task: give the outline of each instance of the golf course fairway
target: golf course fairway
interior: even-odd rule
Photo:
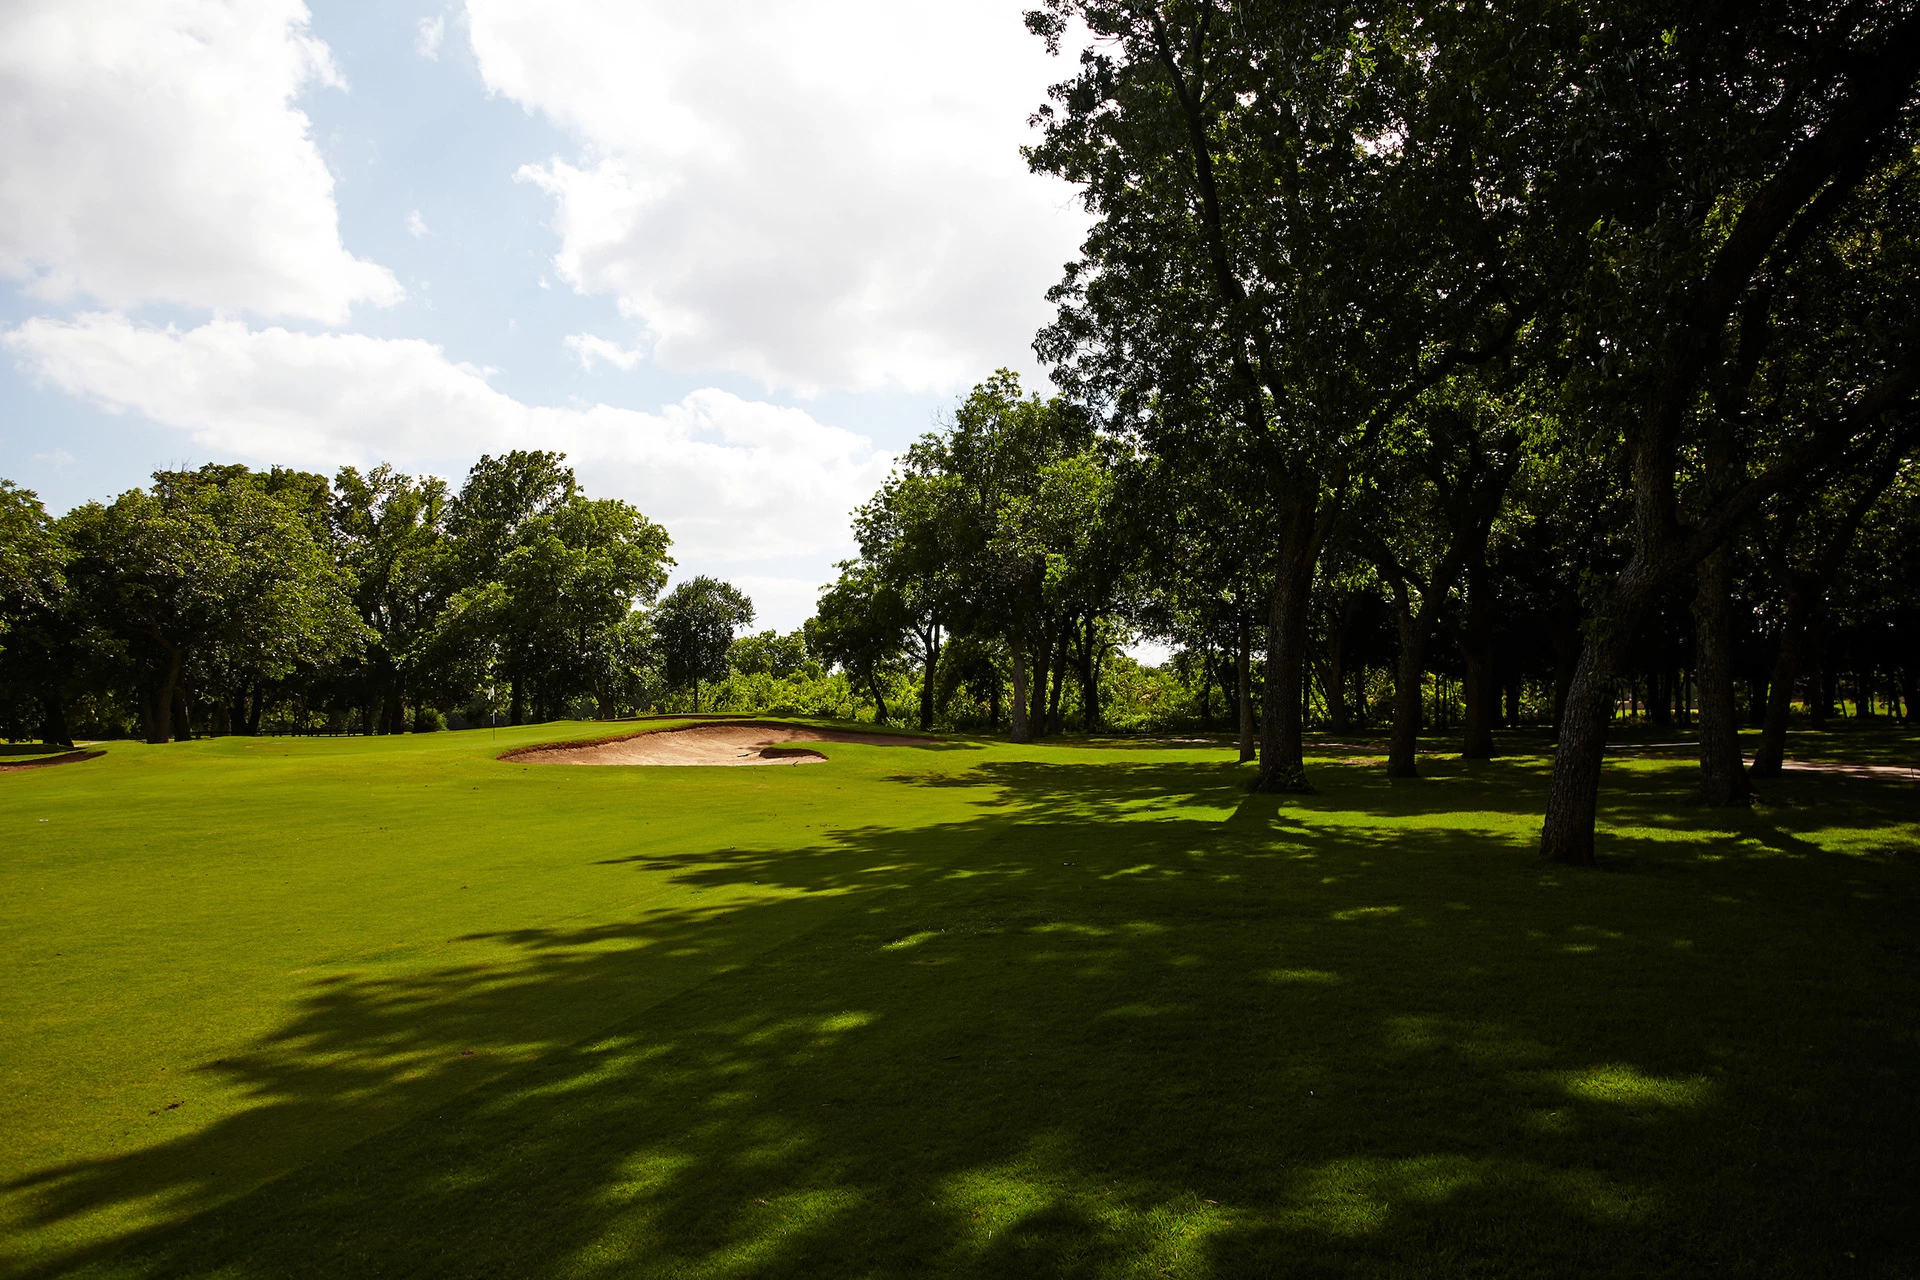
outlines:
[[[1912,1170],[1920,1126],[1920,784],[1895,776],[1792,773],[1748,811],[1698,809],[1685,752],[1616,756],[1604,783],[1599,871],[1548,870],[1535,860],[1548,748],[1515,739],[1491,765],[1429,757],[1421,781],[1388,783],[1375,750],[1326,747],[1309,760],[1315,796],[1257,796],[1225,743],[1062,740],[1023,748],[985,739],[813,744],[828,760],[807,768],[571,767],[497,759],[513,748],[633,730],[578,723],[412,736],[107,744],[102,757],[0,777],[0,1273],[99,1277],[1396,1276],[1915,1276],[1920,1244]],[[1795,740],[1806,758],[1913,760],[1916,740],[1888,729]]]

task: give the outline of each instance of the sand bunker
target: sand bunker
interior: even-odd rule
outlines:
[[[846,732],[794,725],[736,722],[701,724],[592,743],[558,744],[524,749],[502,755],[502,760],[587,765],[729,766],[790,765],[826,762],[821,752],[773,745],[796,742],[832,742],[890,746],[914,745],[923,740],[895,734]]]
[[[80,762],[101,757],[106,752],[98,750],[78,750],[55,755],[24,759],[0,757],[0,773],[14,772]]]

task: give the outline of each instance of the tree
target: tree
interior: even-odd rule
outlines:
[[[590,689],[596,699],[602,719],[613,718],[618,708],[637,708],[651,706],[657,701],[661,683],[656,641],[650,619],[643,610],[635,610],[615,627],[598,633],[595,644],[590,652]]]
[[[729,673],[729,652],[737,629],[752,625],[754,609],[750,600],[732,584],[702,575],[676,585],[652,610],[652,624],[669,688],[693,690],[694,711],[699,711],[701,682],[724,680]]]
[[[1313,567],[1379,430],[1427,386],[1508,346],[1537,302],[1511,258],[1540,161],[1520,144],[1534,135],[1517,124],[1552,110],[1551,85],[1531,80],[1536,25],[1477,7],[1325,6],[1233,0],[1050,0],[1027,21],[1054,49],[1073,20],[1095,34],[1075,78],[1054,88],[1038,114],[1046,139],[1029,153],[1032,167],[1078,184],[1098,222],[1054,297],[1061,313],[1035,344],[1069,391],[1131,423],[1148,450],[1186,458],[1212,451],[1235,458],[1258,488],[1270,542],[1260,562],[1269,597],[1260,786],[1270,790],[1308,790],[1301,749],[1301,701]]]
[[[1840,575],[1865,520],[1899,476],[1904,457],[1896,446],[1862,470],[1809,501],[1782,502],[1774,516],[1774,559],[1776,579],[1783,595],[1776,650],[1761,734],[1750,771],[1755,778],[1774,778],[1782,774],[1788,721],[1796,682],[1801,673],[1803,648],[1810,624],[1825,621],[1828,591]]]
[[[949,430],[925,436],[909,449],[901,470],[923,488],[931,526],[939,530],[938,556],[951,587],[944,608],[954,627],[971,635],[1001,637],[1008,648],[1013,688],[1011,734],[1017,742],[1047,731],[1049,672],[1056,660],[1064,667],[1070,628],[1097,596],[1109,478],[1086,415],[1062,397],[1046,400],[1023,392],[1017,375],[1003,369],[976,387],[956,410]]]
[[[1349,535],[1389,589],[1399,631],[1394,718],[1387,768],[1389,777],[1418,777],[1416,758],[1427,647],[1441,621],[1443,607],[1464,572],[1474,571],[1468,634],[1468,756],[1491,757],[1491,729],[1485,719],[1484,686],[1488,681],[1483,636],[1491,606],[1485,574],[1489,537],[1521,459],[1520,440],[1504,408],[1462,380],[1419,401],[1384,431],[1379,465],[1362,481],[1360,497],[1349,506]]]
[[[893,583],[874,566],[857,560],[841,562],[839,579],[821,592],[814,615],[804,627],[808,649],[826,664],[840,667],[851,680],[865,685],[875,699],[878,719],[884,724],[889,718],[882,677],[905,658],[917,617]]]
[[[510,687],[509,721],[517,725],[525,719],[529,700],[538,719],[551,719],[573,694],[594,693],[603,717],[614,710],[609,680],[628,638],[622,630],[636,605],[656,597],[673,562],[666,554],[669,536],[629,504],[612,499],[592,500],[575,493],[559,505],[526,519],[515,532],[515,544],[500,559],[494,577],[457,594],[455,636],[465,635],[471,653],[476,640]]]
[[[1257,732],[1253,706],[1252,642],[1263,621],[1263,531],[1255,497],[1246,491],[1240,472],[1216,456],[1177,459],[1149,454],[1129,459],[1118,474],[1115,508],[1127,514],[1124,536],[1138,547],[1124,587],[1130,620],[1143,631],[1201,651],[1203,667],[1212,672],[1215,653],[1231,654],[1241,762],[1257,758]]]
[[[771,630],[734,640],[728,654],[731,671],[747,675],[766,675],[776,680],[785,679],[800,672],[808,661],[808,644],[804,628],[784,634]]]
[[[365,641],[350,600],[351,579],[332,563],[297,502],[271,493],[258,477],[239,473],[162,473],[151,491],[131,490],[109,505],[87,504],[64,517],[60,526],[72,553],[67,573],[85,619],[125,640],[138,675],[141,716],[150,743],[189,737],[193,684],[230,675],[275,679],[298,663],[339,655]]]
[[[65,710],[65,684],[74,662],[75,628],[69,615],[69,594],[64,568],[68,549],[35,493],[0,479],[0,697],[10,726],[19,724],[18,710],[22,703],[36,707],[40,738],[48,742],[72,746]]]
[[[923,731],[933,726],[936,678],[945,630],[964,586],[954,577],[958,565],[951,556],[952,541],[942,498],[948,493],[940,475],[910,465],[894,472],[880,490],[854,513],[854,528],[863,561],[889,586],[891,604],[904,611],[908,633],[922,670],[919,718]]]
[[[1868,179],[1912,147],[1905,122],[1920,65],[1920,16],[1874,6],[1845,10],[1779,0],[1765,5],[1644,6],[1594,22],[1583,46],[1581,135],[1601,163],[1586,197],[1595,216],[1563,223],[1569,250],[1589,263],[1578,301],[1565,311],[1569,412],[1616,435],[1633,483],[1629,554],[1617,573],[1592,579],[1588,622],[1555,757],[1541,847],[1548,860],[1590,866],[1594,858],[1594,821],[1613,681],[1626,665],[1639,627],[1674,583],[1716,552],[1768,497],[1816,479],[1821,469],[1885,433],[1920,385],[1920,369],[1899,337],[1912,326],[1910,305],[1890,313],[1854,351],[1853,375],[1783,422],[1752,472],[1709,474],[1689,493],[1694,463],[1713,449],[1713,436],[1741,422],[1761,359],[1773,348],[1801,277],[1821,272],[1809,248],[1832,236],[1851,210],[1883,200],[1886,188]]]
[[[364,475],[349,466],[336,474],[328,515],[341,564],[355,577],[354,604],[372,635],[361,662],[362,685],[359,694],[371,730],[375,725],[374,706],[379,706],[377,726],[384,733],[401,732],[417,652],[445,609],[451,583],[445,570],[447,499],[446,482],[434,477],[412,478],[382,464]]]
[[[562,453],[548,451],[513,450],[498,458],[484,454],[472,467],[449,511],[446,530],[453,550],[451,567],[457,587],[470,587],[496,577],[501,563],[519,544],[530,521],[553,513],[579,494],[579,486]]]

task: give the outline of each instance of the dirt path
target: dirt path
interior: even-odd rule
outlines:
[[[524,749],[502,755],[502,760],[587,765],[730,766],[794,765],[825,762],[827,757],[814,750],[773,746],[793,742],[835,742],[887,746],[915,746],[922,740],[895,734],[823,730],[787,724],[733,722],[695,725],[679,729],[655,731],[596,743],[560,744]]]
[[[1785,771],[1863,777],[1871,777],[1905,781],[1920,781],[1920,767],[1908,765],[1866,764],[1839,762],[1815,762],[1787,760],[1781,765]]]

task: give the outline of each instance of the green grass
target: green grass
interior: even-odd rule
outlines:
[[[1915,1201],[1920,786],[1877,778],[1790,776],[1747,813],[1693,808],[1686,760],[1623,756],[1608,766],[1600,872],[1546,870],[1532,859],[1547,765],[1537,750],[1483,766],[1430,759],[1424,781],[1393,785],[1351,753],[1315,759],[1316,797],[1253,797],[1229,749],[1110,743],[822,746],[831,762],[799,769],[603,769],[497,763],[500,750],[600,731],[554,725],[404,738],[112,745],[104,759],[0,776],[0,1267],[22,1275],[286,1277],[1592,1275],[1920,1275]],[[1885,728],[1845,736],[1834,757],[1913,759],[1915,740]]]

